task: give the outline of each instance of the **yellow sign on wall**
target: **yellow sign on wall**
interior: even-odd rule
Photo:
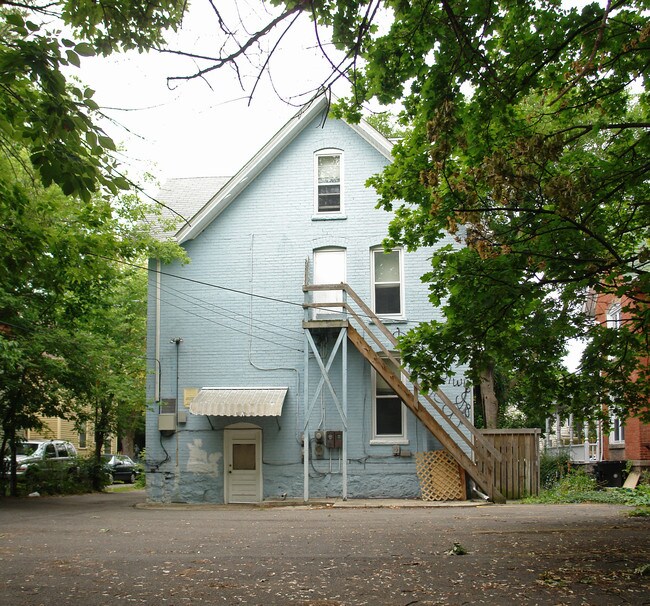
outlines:
[[[199,388],[184,388],[184,406],[188,409],[193,399],[195,398],[199,391]]]

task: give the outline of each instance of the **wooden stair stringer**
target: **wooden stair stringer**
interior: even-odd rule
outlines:
[[[348,326],[347,332],[349,340],[364,357],[382,377],[396,394],[424,425],[428,430],[443,446],[480,488],[496,502],[506,501],[490,480],[469,456],[464,452],[426,408],[420,404],[418,397],[414,394],[369,345],[361,335],[352,326]]]

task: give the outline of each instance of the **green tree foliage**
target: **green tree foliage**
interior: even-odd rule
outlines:
[[[93,99],[94,90],[68,82],[65,74],[80,64],[83,57],[129,49],[145,50],[161,44],[165,29],[177,29],[186,3],[177,0],[102,2],[83,0],[44,2],[37,0],[6,2],[0,0],[0,144],[3,154],[20,160],[25,149],[43,185],[58,184],[65,194],[76,194],[88,202],[94,192],[104,189],[114,194],[130,186],[119,170],[110,153],[116,149],[113,141],[97,126],[96,115],[99,108]]]
[[[123,197],[116,207],[99,196],[86,205],[73,196],[65,196],[56,185],[46,189],[31,179],[29,170],[23,171],[23,164],[0,159],[0,368],[0,420],[3,437],[12,447],[19,430],[39,427],[41,415],[81,420],[87,419],[101,396],[116,408],[129,406],[132,412],[142,410],[142,393],[137,389],[143,380],[144,306],[145,277],[120,269],[119,260],[134,260],[147,253],[169,259],[176,249],[170,245],[153,242],[142,222],[146,210],[134,196]],[[97,425],[105,434],[119,429],[119,413],[107,409]]]
[[[128,441],[142,424],[146,407],[145,392],[146,368],[146,299],[147,279],[146,270],[141,268],[124,267],[117,270],[110,289],[105,293],[101,303],[75,322],[75,347],[68,357],[74,372],[74,391],[82,405],[74,412],[77,423],[89,422],[94,428],[95,457],[99,460],[108,436],[117,435]],[[97,489],[101,488],[101,478],[97,477]]]
[[[98,107],[93,100],[94,91],[66,80],[66,75],[87,56],[129,49],[147,50],[162,43],[165,29],[178,27],[186,3],[173,0],[101,2],[88,1],[0,2],[0,417],[3,453],[7,444],[12,454],[12,490],[15,494],[15,442],[21,430],[39,427],[41,416],[58,416],[81,421],[88,418],[96,422],[100,437],[121,427],[129,429],[126,419],[142,408],[144,302],[142,276],[121,270],[119,261],[132,261],[147,255],[163,259],[180,254],[173,244],[154,242],[145,226],[145,209],[136,196],[128,195],[108,200],[131,186],[110,155],[116,147],[96,124]]]
[[[447,321],[424,324],[401,339],[402,355],[423,385],[436,386],[457,362],[468,364],[475,381],[481,384],[489,420],[496,421],[496,373],[505,378],[503,392],[529,409],[544,413],[556,402],[583,414],[595,414],[607,400],[621,414],[644,412],[650,395],[648,368],[648,279],[650,207],[648,203],[649,134],[648,107],[649,5],[647,0],[605,0],[574,9],[558,0],[527,2],[511,0],[325,0],[310,3],[274,0],[280,12],[273,23],[292,20],[295,9],[308,14],[314,22],[319,44],[329,36],[339,54],[321,44],[333,67],[324,87],[345,76],[353,92],[334,107],[334,115],[359,120],[365,102],[401,103],[404,136],[394,149],[394,162],[369,182],[379,193],[381,206],[396,213],[386,245],[413,248],[442,244],[449,233],[458,241],[433,254],[432,270],[423,278],[430,285],[432,302],[442,304]],[[615,334],[596,324],[587,311],[592,296],[607,294],[623,298],[625,322]],[[588,342],[579,374],[568,376],[560,362],[571,337]],[[199,76],[224,64],[241,61],[241,53],[225,53],[195,75]],[[224,32],[232,38],[236,27]]]
[[[374,3],[326,3],[327,16],[316,13],[315,19],[334,26],[334,41],[364,59],[351,75],[353,95],[339,106],[339,112],[354,118],[363,102],[372,98],[388,104],[401,99],[404,109],[401,119],[410,131],[395,148],[395,162],[371,182],[380,193],[382,207],[396,211],[387,245],[412,248],[440,243],[447,231],[467,248],[444,247],[433,256],[432,271],[423,278],[430,284],[433,302],[443,303],[447,322],[425,324],[402,339],[403,356],[425,384],[436,385],[454,361],[469,363],[476,380],[485,379],[496,365],[506,371],[516,396],[535,409],[560,401],[589,414],[611,399],[620,413],[641,413],[648,404],[648,276],[650,211],[647,174],[650,166],[648,106],[649,6],[645,1],[594,2],[581,9],[564,8],[559,2],[470,1],[384,2],[390,27],[374,31],[367,21]],[[617,332],[595,324],[585,309],[591,295],[607,293],[624,298],[624,315],[629,317]],[[559,364],[569,337],[586,338],[588,345],[579,374],[569,377]]]

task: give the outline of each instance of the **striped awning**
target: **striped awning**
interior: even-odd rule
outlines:
[[[207,387],[201,389],[189,405],[190,412],[196,415],[252,417],[261,416],[280,416],[288,387],[252,388],[217,388]]]

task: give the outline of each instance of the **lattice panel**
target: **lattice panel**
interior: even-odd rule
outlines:
[[[466,500],[465,478],[464,471],[447,451],[438,451],[418,452],[415,457],[417,474],[420,485],[422,499],[428,501]]]

